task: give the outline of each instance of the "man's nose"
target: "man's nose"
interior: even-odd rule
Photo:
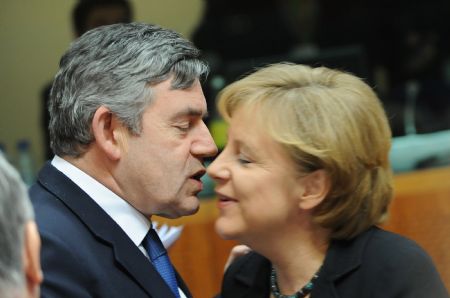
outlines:
[[[207,127],[203,122],[199,128],[197,139],[193,142],[191,150],[193,155],[201,157],[212,157],[218,154],[218,149]]]

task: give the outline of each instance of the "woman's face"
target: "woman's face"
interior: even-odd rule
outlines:
[[[230,122],[227,145],[222,152],[208,168],[208,173],[216,182],[216,190],[220,215],[216,222],[216,230],[220,236],[226,239],[235,239],[249,245],[258,239],[270,239],[271,234],[280,235],[281,229],[289,229],[289,223],[298,221],[299,204],[298,199],[303,189],[302,180],[296,171],[292,160],[285,150],[268,135],[255,118],[255,109],[244,107],[235,111]]]

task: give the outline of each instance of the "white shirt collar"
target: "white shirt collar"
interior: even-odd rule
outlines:
[[[84,191],[117,223],[133,242],[136,246],[140,246],[151,225],[149,220],[126,201],[99,182],[84,172],[67,161],[55,155],[51,163],[56,168],[64,174]]]

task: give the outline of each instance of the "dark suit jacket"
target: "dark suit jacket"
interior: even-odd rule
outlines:
[[[38,182],[30,188],[30,194],[35,211],[38,226],[42,241],[41,259],[44,276],[41,292],[42,297],[76,298],[93,297],[121,298],[130,297],[136,298],[145,297],[162,298],[175,297],[158,273],[148,260],[119,226],[92,199],[67,177],[51,165],[47,163],[39,174]],[[191,296],[185,284],[177,273],[178,284],[187,296]]]
[[[351,241],[335,241],[331,243],[322,269],[311,294],[311,298],[407,298],[418,297],[448,298],[449,296],[429,256],[414,242],[398,235],[373,227]],[[224,277],[221,294],[221,298],[260,298],[269,297],[270,274],[271,266],[269,260],[256,253],[252,252],[236,260],[229,268]]]

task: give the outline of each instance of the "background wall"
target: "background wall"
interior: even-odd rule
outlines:
[[[40,167],[44,161],[41,121],[41,95],[42,89],[52,78],[57,70],[59,59],[66,49],[73,38],[71,23],[71,12],[76,0],[0,0],[0,143],[6,147],[6,151],[13,163],[16,156],[16,144],[18,140],[27,139],[31,142],[31,148],[36,168]],[[141,22],[156,23],[164,27],[174,29],[188,38],[201,17],[203,9],[203,0],[130,0],[134,8],[134,19]]]

